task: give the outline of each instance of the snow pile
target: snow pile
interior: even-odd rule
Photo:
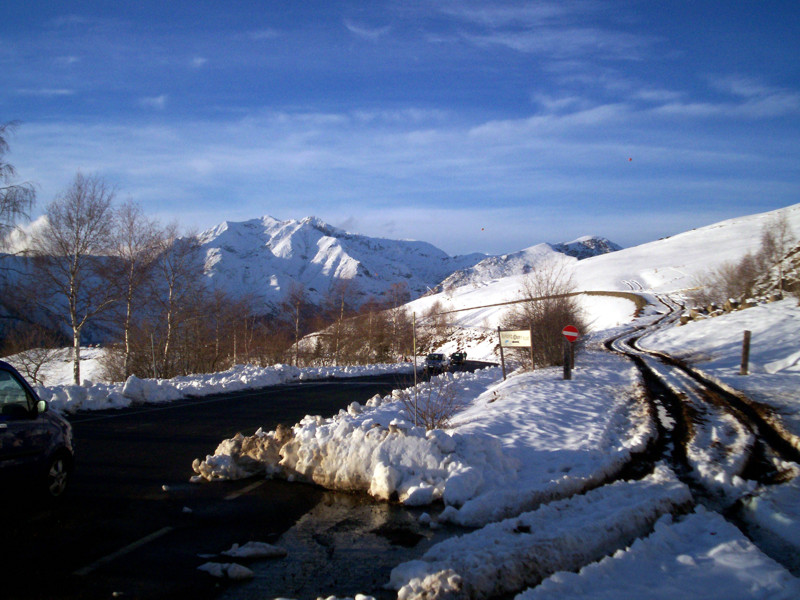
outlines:
[[[285,429],[222,441],[214,454],[192,464],[200,479],[239,478],[259,472],[316,483],[332,489],[366,492],[379,499],[396,499],[408,505],[423,505],[441,499],[448,507],[440,517],[459,524],[477,526],[535,508],[540,503],[574,494],[598,485],[617,473],[630,459],[632,453],[643,451],[656,432],[648,413],[636,399],[635,372],[624,360],[604,352],[591,352],[574,380],[564,381],[558,368],[514,375],[503,383],[497,368],[471,373],[448,374],[434,379],[434,384],[451,386],[465,409],[454,417],[450,429],[426,431],[413,425],[413,417],[399,397],[408,391],[371,399],[365,408],[355,403],[331,419],[307,416],[288,433]]]
[[[636,538],[647,534],[661,515],[682,510],[692,503],[691,493],[666,466],[658,466],[653,474],[640,481],[614,483],[571,498],[546,505],[533,512],[487,526],[475,532],[441,542],[427,551],[421,559],[402,564],[392,570],[390,586],[398,591],[398,600],[443,598],[468,598],[473,599],[497,597],[536,584],[549,575],[559,570],[576,569],[630,544]]]
[[[724,598],[728,600],[789,600],[800,597],[800,580],[793,578],[785,569],[763,554],[733,526],[716,513],[706,511],[701,505],[694,512],[676,523],[667,515],[658,522],[652,535],[637,541],[627,550],[621,550],[611,557],[585,567],[578,573],[560,572],[550,577],[537,587],[517,596],[517,600],[575,600],[589,598],[596,600],[617,600],[621,598],[633,598],[653,600],[705,600],[709,598]]]
[[[791,547],[791,551],[800,559],[800,478],[796,478],[788,483],[766,487],[750,497],[744,500],[741,514],[747,521],[765,531],[785,545]],[[800,468],[795,464],[794,471],[796,476],[800,474]]]
[[[253,571],[243,566],[236,563],[228,563],[208,562],[196,568],[199,570],[207,573],[213,577],[220,578],[225,578],[236,581],[250,579],[254,577]]]
[[[237,365],[226,371],[218,373],[181,376],[170,379],[142,379],[132,375],[125,383],[94,383],[86,380],[82,386],[72,385],[37,386],[36,390],[41,399],[47,401],[54,410],[71,413],[81,410],[100,410],[127,407],[136,404],[154,404],[170,402],[191,397],[201,397],[220,393],[262,388],[297,381],[331,378],[345,378],[372,375],[413,372],[413,366],[408,363],[360,366],[300,368],[279,364],[269,367],[259,367],[252,365]]]
[[[260,558],[280,558],[286,556],[287,552],[282,548],[262,542],[257,542],[251,541],[243,545],[235,544],[228,550],[222,552],[222,555],[233,558],[247,558],[251,559]]]

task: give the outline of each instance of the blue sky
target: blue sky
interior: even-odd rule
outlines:
[[[119,198],[137,200],[150,215],[200,230],[222,223],[269,215],[283,220],[313,215],[351,231],[377,237],[422,239],[452,254],[512,252],[543,241],[560,242],[595,233],[627,247],[735,216],[767,211],[800,201],[800,2],[749,1],[497,2],[177,1],[165,2],[15,2],[0,9],[0,122],[20,120],[6,159],[39,188],[39,212],[68,185],[77,171],[100,174],[117,187]]]

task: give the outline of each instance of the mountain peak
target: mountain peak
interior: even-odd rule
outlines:
[[[554,250],[581,260],[595,256],[617,251],[623,248],[606,238],[597,236],[582,236],[571,242],[550,245]]]
[[[200,234],[199,239],[205,254],[205,273],[210,285],[224,290],[235,296],[250,295],[264,304],[263,312],[269,312],[279,304],[290,285],[299,284],[305,288],[312,303],[320,304],[335,280],[352,280],[359,296],[352,301],[358,305],[371,297],[378,297],[400,282],[405,283],[412,298],[421,295],[454,271],[473,265],[485,256],[476,254],[463,257],[451,257],[441,250],[425,242],[390,240],[349,233],[332,226],[313,215],[299,220],[280,221],[269,217],[237,223],[227,222]]]

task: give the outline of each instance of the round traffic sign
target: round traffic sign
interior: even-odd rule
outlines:
[[[569,325],[563,328],[562,333],[568,341],[573,342],[579,337],[579,333],[576,327]]]

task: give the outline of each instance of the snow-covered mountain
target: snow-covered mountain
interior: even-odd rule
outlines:
[[[566,244],[542,244],[508,255],[491,257],[478,253],[454,257],[426,242],[383,239],[345,232],[314,217],[282,221],[266,216],[242,222],[226,222],[198,235],[205,259],[204,271],[212,286],[236,296],[251,295],[268,310],[278,305],[292,285],[299,284],[305,289],[311,302],[320,303],[334,281],[343,280],[354,282],[360,302],[383,294],[398,283],[405,283],[412,299],[440,288],[441,281],[446,280],[449,284],[502,277],[526,272],[545,255],[558,253],[582,258],[620,249],[605,238],[585,237]]]
[[[475,265],[486,256],[478,253],[452,257],[429,243],[374,238],[346,232],[329,225],[314,217],[283,221],[267,217],[240,222],[226,222],[199,235],[199,240],[205,256],[205,273],[212,285],[236,296],[250,294],[268,307],[275,307],[294,283],[305,287],[311,302],[320,303],[334,281],[347,280],[354,283],[361,301],[383,294],[396,284],[405,282],[412,297],[420,296],[454,271]]]
[[[571,242],[551,245],[554,250],[581,260],[587,258],[622,250],[622,247],[604,237],[590,236],[584,236]]]
[[[585,236],[571,242],[556,244],[542,243],[517,252],[504,255],[488,257],[471,267],[455,272],[442,282],[434,291],[440,291],[470,284],[484,284],[489,281],[516,275],[523,275],[529,272],[539,263],[555,258],[561,258],[565,255],[579,260],[621,250],[621,247],[605,238],[593,236]]]

